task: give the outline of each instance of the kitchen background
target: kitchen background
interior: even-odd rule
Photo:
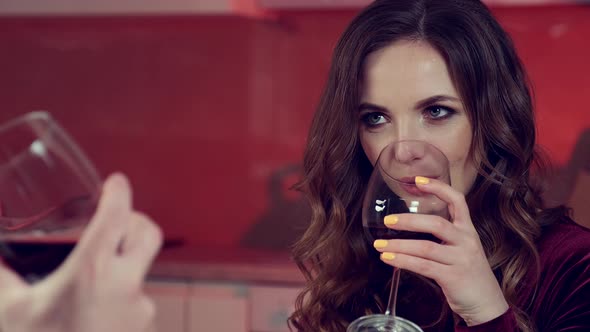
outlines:
[[[104,175],[117,170],[128,174],[134,187],[136,206],[151,215],[163,228],[167,237],[183,239],[185,252],[203,255],[253,248],[284,251],[305,226],[309,213],[302,197],[288,188],[297,180],[308,128],[325,80],[332,50],[338,37],[363,1],[301,1],[295,10],[296,1],[265,0],[260,2],[220,0],[145,2],[145,8],[136,2],[85,2],[84,7],[71,1],[61,0],[62,7],[28,1],[0,0],[0,122],[32,110],[49,110],[73,135]],[[540,143],[557,166],[547,196],[552,202],[568,202],[580,206],[575,215],[580,222],[590,225],[590,211],[586,208],[590,179],[590,4],[562,1],[492,1],[492,10],[513,38],[532,80],[536,101]]]

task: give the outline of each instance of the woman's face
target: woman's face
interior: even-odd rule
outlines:
[[[472,140],[472,128],[459,94],[456,90],[449,74],[445,61],[438,52],[427,43],[419,41],[399,41],[373,53],[366,60],[362,85],[363,89],[359,109],[359,136],[364,151],[370,162],[374,165],[382,149],[391,142],[403,140],[419,140],[428,142],[443,152],[449,160],[452,187],[466,195],[478,174],[469,152]]]

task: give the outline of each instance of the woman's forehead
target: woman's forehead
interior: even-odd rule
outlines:
[[[456,90],[443,57],[439,53],[439,52],[427,43],[418,41],[399,41],[383,48],[369,55],[364,65],[361,97],[362,101],[381,103],[399,102],[403,100],[421,100],[436,95],[445,95],[460,98]]]

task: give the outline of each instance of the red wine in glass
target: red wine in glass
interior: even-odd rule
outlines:
[[[24,279],[30,282],[43,278],[60,266],[74,248],[78,239],[76,236],[59,238],[58,237],[39,240],[35,238],[25,239],[27,238],[10,240],[0,245],[3,262],[15,271]]]
[[[406,213],[417,213],[418,209],[411,206],[412,204],[416,205],[416,202],[420,203],[426,199],[443,203],[433,195],[427,198],[421,198],[421,201],[416,198],[410,202],[392,191],[387,186],[388,193],[384,194],[385,199],[375,199],[375,206],[373,210],[364,212],[365,218],[369,219],[378,220],[374,223],[366,222],[362,225],[369,241],[373,241],[377,239],[404,239],[427,240],[439,243],[442,242],[433,235],[429,233],[424,233],[408,231],[401,231],[389,228],[382,222],[386,215]],[[388,186],[384,181],[381,185]],[[441,212],[445,213],[446,211]]]
[[[52,207],[38,215],[26,218],[12,218],[0,216],[0,224],[4,231],[0,237],[0,253],[4,263],[10,267],[26,280],[32,281],[44,277],[53,271],[65,260],[76,244],[83,229],[80,225],[84,225],[91,218],[96,206],[95,199],[88,196],[74,198],[60,206]],[[34,229],[34,232],[17,232],[24,229]]]

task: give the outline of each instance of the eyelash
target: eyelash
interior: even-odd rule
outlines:
[[[456,112],[455,110],[449,107],[438,105],[428,106],[424,111],[425,112],[430,112],[430,111],[439,109],[447,112],[447,114],[443,116],[435,118],[430,118],[434,121],[438,121],[445,120],[449,118],[455,114]]]
[[[426,116],[429,121],[436,122],[445,120],[453,116],[456,112],[455,110],[449,107],[438,105],[433,105],[424,109],[423,112]],[[376,116],[382,117],[386,117],[385,113],[379,112],[368,112],[361,115],[361,120],[364,125],[370,128],[374,128],[382,125],[382,123],[374,124],[369,121],[370,118]],[[448,113],[444,115],[439,117],[432,117],[427,114],[431,112],[436,110],[440,110]]]
[[[370,122],[370,118],[375,116],[384,117],[386,116],[383,113],[379,112],[368,112],[361,115],[361,122],[366,126],[370,128],[373,128],[378,126],[382,124],[375,124]]]

